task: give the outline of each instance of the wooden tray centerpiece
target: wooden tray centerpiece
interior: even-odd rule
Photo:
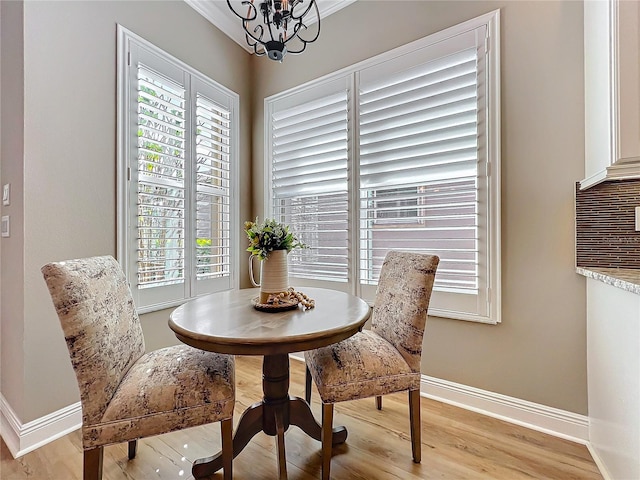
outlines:
[[[265,302],[260,302],[260,297],[255,297],[252,299],[252,303],[255,309],[266,312],[280,312],[294,309],[301,305],[305,309],[315,308],[315,301],[303,293],[301,292],[296,292],[293,287],[290,287],[286,292],[282,292],[270,294]]]

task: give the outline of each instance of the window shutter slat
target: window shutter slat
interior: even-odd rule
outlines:
[[[294,140],[296,134],[304,134],[308,135],[313,133],[315,128],[328,128],[332,126],[339,131],[344,115],[344,109],[336,109],[334,111],[328,112],[322,112],[323,114],[319,116],[307,116],[305,120],[302,120],[287,126],[282,122],[273,122],[277,129],[277,136],[273,136],[275,141],[278,144],[283,141],[280,139]]]
[[[320,151],[326,151],[332,149],[342,149],[347,139],[346,132],[338,130],[322,132],[314,131],[313,134],[295,141],[293,139],[289,141],[280,143],[274,143],[273,152],[275,155],[280,154],[285,154],[295,152],[296,154],[304,152],[312,153]]]
[[[280,129],[293,124],[298,124],[314,118],[322,117],[340,111],[344,111],[345,105],[344,106],[345,92],[336,92],[307,102],[274,112],[273,111],[272,118],[273,123],[278,125]]]
[[[298,156],[283,155],[279,155],[279,161],[280,165],[279,170],[282,173],[289,169],[293,169],[303,167],[313,168],[315,166],[328,164],[328,163],[344,159],[347,153],[344,142],[337,143],[335,149],[306,151]]]

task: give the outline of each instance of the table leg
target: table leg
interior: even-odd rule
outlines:
[[[290,423],[299,427],[308,435],[316,440],[321,441],[321,425],[315,419],[307,402],[301,398],[297,397],[290,397]],[[347,437],[348,432],[344,426],[333,427],[332,445],[337,445],[345,442]]]
[[[243,450],[253,436],[262,431],[263,406],[262,402],[257,402],[249,407],[242,415],[239,422],[234,435],[232,445],[234,458]],[[213,456],[196,460],[192,467],[192,474],[196,479],[210,476],[223,467],[222,452]]]
[[[275,415],[275,419],[277,435],[278,471],[279,469],[279,480],[287,480],[286,459],[286,453],[284,439],[284,432],[285,432],[282,415],[282,412],[276,410]]]
[[[237,456],[254,436],[261,431],[270,436],[277,437],[279,480],[287,480],[284,434],[290,425],[295,425],[302,429],[306,434],[321,442],[321,427],[315,419],[308,403],[301,398],[288,395],[290,377],[289,368],[289,358],[287,354],[278,354],[274,355],[265,355],[263,363],[263,400],[252,405],[242,414],[233,438],[233,458]],[[196,479],[208,477],[223,467],[221,452],[214,456],[196,460],[192,468],[192,474]],[[345,427],[337,427],[333,429],[332,446],[345,442],[347,437],[347,431]]]

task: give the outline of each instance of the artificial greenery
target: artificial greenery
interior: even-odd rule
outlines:
[[[277,222],[275,219],[265,219],[263,223],[259,223],[257,216],[255,222],[246,221],[244,225],[246,234],[250,241],[250,245],[247,250],[258,257],[262,260],[266,259],[270,251],[279,250],[286,250],[288,252],[296,248],[307,248],[307,246],[298,239],[290,230],[288,226]]]

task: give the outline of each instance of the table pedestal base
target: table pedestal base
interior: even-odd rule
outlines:
[[[287,480],[284,434],[291,424],[297,426],[308,435],[316,440],[321,441],[321,427],[313,416],[309,405],[303,398],[288,396],[289,380],[289,358],[287,354],[278,354],[274,355],[265,355],[263,363],[263,400],[250,406],[242,415],[233,438],[233,454],[234,458],[239,454],[253,437],[260,432],[277,437],[279,480]],[[203,478],[211,475],[222,468],[222,456],[219,452],[216,456],[195,460],[192,469],[192,473],[195,478]],[[347,437],[347,431],[345,427],[337,427],[333,429],[332,441],[333,445],[344,443]]]

